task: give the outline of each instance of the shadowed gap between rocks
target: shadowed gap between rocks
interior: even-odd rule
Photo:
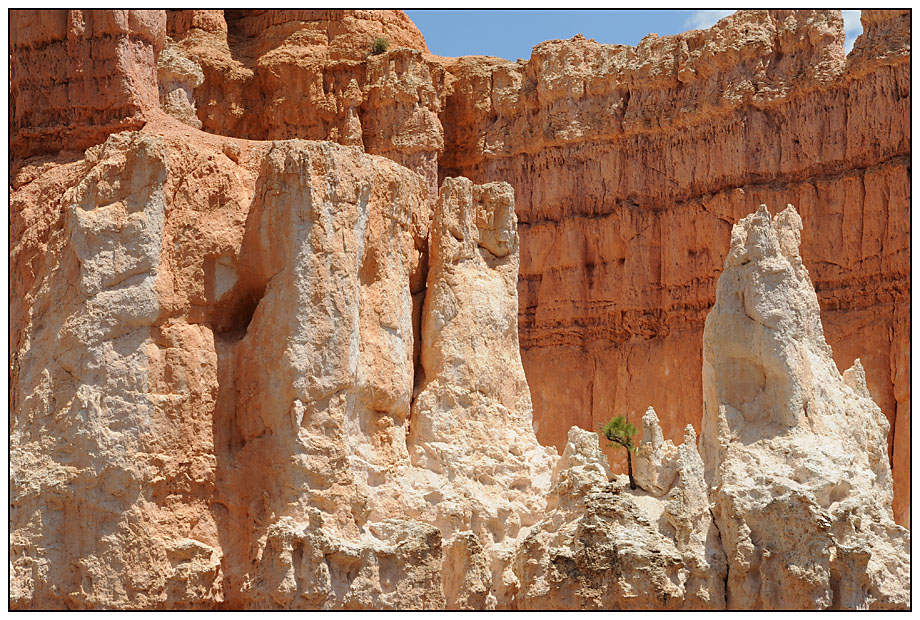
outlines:
[[[218,393],[213,420],[213,442],[216,460],[216,490],[211,509],[218,526],[218,535],[223,553],[222,562],[224,607],[232,608],[243,605],[246,599],[242,591],[244,577],[251,569],[250,555],[252,530],[248,526],[249,508],[256,494],[261,493],[271,475],[268,456],[263,470],[239,473],[237,457],[246,442],[237,419],[247,413],[238,409],[239,391],[236,351],[240,342],[245,336],[270,279],[254,263],[259,254],[258,219],[262,209],[261,204],[266,188],[265,174],[261,174],[249,208],[242,245],[237,259],[232,262],[238,280],[214,303],[210,318],[214,336],[218,370]],[[220,292],[217,272],[220,268],[219,258],[207,257],[205,261],[206,291],[210,300]]]

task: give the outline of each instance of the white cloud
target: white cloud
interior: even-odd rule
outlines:
[[[685,20],[684,27],[690,29],[705,29],[711,27],[720,19],[734,13],[734,10],[698,10]]]
[[[852,50],[855,40],[863,31],[860,19],[861,15],[861,10],[842,10],[845,32],[845,50],[848,54]]]

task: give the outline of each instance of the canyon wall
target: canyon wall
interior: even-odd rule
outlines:
[[[385,11],[18,11],[11,49],[10,311],[10,605],[15,608],[555,609],[902,608],[907,606],[909,532],[893,522],[891,508],[909,511],[902,454],[909,434],[908,209],[909,138],[870,97],[910,98],[900,77],[908,58],[902,13],[864,13],[866,33],[844,64],[834,13],[753,12],[734,16],[713,29],[622,48],[577,40],[540,45],[529,63],[433,57],[404,14]],[[837,145],[838,173],[798,160],[786,177],[748,179],[745,166],[762,166],[754,152],[706,162],[679,148],[729,148],[713,121],[739,115],[764,152],[779,147],[763,138],[767,120],[787,119],[794,101],[818,110],[862,110],[852,129],[856,163],[848,169],[851,144]],[[601,106],[630,75],[668,91],[670,58],[682,58],[681,81],[702,90],[647,105],[684,105],[670,126],[624,129],[625,110]],[[612,471],[592,429],[633,399],[646,399],[634,490]],[[534,339],[537,318],[573,316],[597,290],[649,303],[657,319],[623,311],[573,322],[586,335]],[[663,367],[585,365],[588,340],[616,350],[656,345]],[[879,361],[861,348],[884,335],[896,407],[893,485],[886,404],[872,378]],[[635,151],[645,167],[682,165],[684,194],[640,176],[625,149],[660,139],[676,143],[671,151]],[[864,359],[841,376],[824,339],[819,302],[846,327],[842,348]],[[836,298],[813,290],[807,248],[839,266]],[[866,331],[858,291],[904,319],[885,333]],[[804,228],[793,210],[771,219],[765,208],[729,227],[757,199],[802,199]],[[710,182],[700,166],[741,165],[720,175],[730,189],[694,199]],[[770,425],[741,423],[781,396],[788,414]],[[49,78],[28,63],[54,57],[66,77],[42,100]],[[819,153],[832,150],[809,116],[796,128]],[[641,191],[611,203],[628,171]],[[381,33],[391,38],[390,51],[369,56],[368,42]],[[578,395],[596,380],[611,388],[595,402]],[[699,277],[692,291],[668,283],[689,269]],[[713,288],[713,317],[702,332],[706,282]],[[816,562],[808,566],[789,542],[803,537]],[[627,279],[616,288],[607,262],[613,255]],[[752,300],[754,317],[738,315],[737,296]],[[559,357],[534,373],[534,360],[555,350]],[[794,524],[778,533],[763,531],[778,517]],[[850,245],[822,236],[829,221]],[[688,239],[699,257],[685,260],[679,241]],[[772,570],[777,557],[795,559],[790,570]],[[536,266],[553,276],[533,289]],[[594,62],[598,80],[574,75]],[[588,264],[597,284],[576,279]],[[767,341],[787,357],[769,359]],[[686,403],[675,413],[661,397]],[[619,126],[602,115],[624,112]],[[711,69],[730,60],[738,71]],[[853,220],[850,199],[864,212]]]
[[[393,14],[371,27],[368,12],[287,11],[246,15],[236,12],[170,11],[167,45],[201,64],[206,79],[194,92],[205,131],[254,139],[298,138],[332,140],[386,156],[425,176],[433,197],[440,178],[463,175],[477,182],[507,181],[514,187],[521,232],[520,339],[539,441],[563,449],[570,425],[596,430],[614,414],[637,421],[648,404],[656,406],[666,436],[678,439],[685,425],[701,421],[701,338],[704,316],[714,301],[716,277],[726,254],[729,225],[761,204],[796,203],[806,225],[802,254],[812,273],[837,363],[844,369],[861,357],[871,393],[890,421],[889,454],[894,467],[897,521],[909,525],[909,60],[909,12],[863,11],[864,32],[849,55],[843,53],[843,21],[838,11],[742,11],[705,30],[664,37],[649,34],[638,46],[606,45],[579,37],[536,45],[530,60],[514,62],[488,57],[441,58],[429,54],[420,34]],[[389,36],[392,50],[376,57],[355,42],[375,29]],[[608,451],[619,468],[623,458]]]
[[[521,230],[521,347],[533,398],[538,439],[562,447],[570,424],[596,430],[615,414],[637,422],[649,404],[656,408],[666,437],[679,439],[684,425],[701,421],[701,338],[704,319],[715,298],[715,282],[727,252],[730,224],[761,205],[795,203],[805,223],[802,255],[815,283],[830,344],[841,369],[862,358],[870,392],[890,420],[889,451],[894,465],[897,521],[909,525],[909,314],[910,16],[906,11],[863,11],[864,32],[848,57],[843,52],[843,24],[838,12],[742,11],[708,29],[663,37],[649,35],[636,47],[600,44],[580,38],[538,44],[528,62],[461,58],[449,70],[453,76],[441,116],[446,135],[441,175],[463,174],[478,182],[502,178],[515,186]]]
[[[74,162],[26,161],[13,181],[14,261],[33,277],[14,280],[10,293],[23,299],[11,377],[11,604],[14,608],[141,609],[309,609],[572,608],[724,608],[722,562],[698,465],[662,500],[628,488],[603,465],[595,434],[573,429],[573,447],[563,459],[537,442],[517,337],[518,240],[512,188],[499,182],[475,187],[468,179],[446,179],[431,211],[425,178],[387,159],[325,141],[230,142],[161,117],[138,132],[118,132]],[[650,519],[672,495],[693,499],[670,507],[682,529]],[[563,555],[584,568],[584,584],[556,567]],[[624,567],[617,589],[605,590],[606,572],[612,561]],[[667,571],[657,572],[661,548],[669,553]],[[626,556],[620,548],[635,535],[641,538]],[[545,579],[562,585],[540,590]],[[19,263],[30,254],[42,262]],[[685,447],[696,455],[695,438]]]

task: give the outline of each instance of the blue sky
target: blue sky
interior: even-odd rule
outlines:
[[[599,42],[635,45],[651,31],[660,35],[676,34],[691,29],[706,28],[733,11],[728,10],[441,10],[405,10],[425,36],[429,49],[436,54],[446,56],[479,55],[497,56],[511,60],[530,58],[532,46],[549,39],[567,39],[580,33]],[[846,49],[850,50],[855,39],[862,31],[858,10],[844,10],[844,19],[847,32]]]

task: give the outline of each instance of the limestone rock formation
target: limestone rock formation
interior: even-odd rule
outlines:
[[[469,479],[477,484],[465,490],[471,501],[490,504],[490,496],[516,495],[510,504],[489,506],[487,512],[458,517],[468,530],[473,523],[481,540],[516,536],[518,528],[533,525],[543,510],[542,502],[534,503],[548,491],[554,451],[539,446],[532,429],[532,407],[517,340],[517,299],[518,241],[513,192],[507,184],[474,185],[467,179],[445,179],[432,223],[428,282],[422,316],[421,385],[413,403],[411,436],[413,464],[445,475],[457,485]]]
[[[467,480],[476,484],[463,490],[468,500],[485,504],[471,514],[450,516],[484,539],[500,541],[504,536],[515,537],[519,528],[533,524],[542,510],[542,497],[548,486],[555,451],[538,445],[532,429],[532,407],[517,343],[517,294],[518,242],[513,192],[508,184],[473,185],[468,179],[445,179],[431,227],[428,281],[422,316],[420,386],[412,406],[412,464],[437,472],[461,486]]]
[[[649,403],[658,408],[665,437],[678,440],[687,423],[700,425],[702,400],[700,342],[705,315],[712,303],[730,224],[763,204],[789,200],[797,204],[806,225],[802,254],[813,275],[839,368],[847,368],[859,356],[867,373],[867,387],[890,421],[889,456],[895,472],[895,519],[909,526],[909,152],[909,11],[863,11],[864,33],[846,56],[839,11],[741,11],[704,30],[663,37],[649,35],[638,46],[606,45],[582,38],[538,44],[527,62],[481,57],[446,59],[429,54],[423,36],[400,11],[257,10],[253,11],[167,10],[164,45],[159,64],[162,107],[171,114],[210,133],[248,139],[314,139],[361,147],[411,168],[427,179],[431,203],[443,178],[463,175],[478,183],[507,180],[516,191],[522,243],[520,324],[522,355],[533,393],[538,439],[563,449],[569,425],[597,428],[613,414],[637,420]],[[114,12],[115,30],[133,40],[153,41],[140,56],[115,66],[125,101],[105,103],[105,111],[28,137],[47,121],[31,117],[63,97],[85,111],[84,89],[55,84],[53,97],[30,101],[45,89],[29,66],[46,64],[34,54],[65,54],[62,44],[43,41],[72,22],[71,50],[95,12],[20,13],[14,16],[13,92],[14,148],[53,151],[56,145],[80,149],[103,140],[105,131],[139,126],[156,105],[154,67],[164,36],[161,12]],[[391,44],[386,54],[371,55],[372,40],[382,34]],[[70,84],[92,77],[79,72]],[[618,467],[622,457],[608,453]],[[656,389],[665,380],[673,389]]]
[[[623,415],[636,425],[650,403],[660,413],[664,436],[678,442],[687,423],[700,427],[702,397],[700,344],[705,317],[714,300],[716,281],[726,254],[731,224],[763,204],[796,203],[804,222],[802,256],[815,281],[827,335],[841,370],[862,358],[870,392],[892,424],[888,450],[895,470],[897,521],[909,524],[908,444],[909,410],[909,301],[910,19],[905,11],[863,11],[864,32],[846,57],[842,19],[837,11],[740,11],[708,29],[661,37],[649,35],[637,46],[605,45],[580,37],[537,45],[528,61],[463,57],[448,65],[441,116],[446,146],[439,162],[444,175],[463,175],[478,183],[507,180],[515,189],[521,230],[520,333],[523,361],[532,391],[538,439],[562,450],[571,424],[596,430],[612,416]],[[624,457],[609,450],[612,465],[624,472]]]
[[[56,168],[24,166],[15,182],[13,230],[23,233],[12,257],[33,266],[32,277],[14,281],[13,294],[23,298],[11,378],[12,603],[18,607],[73,607],[438,608],[450,605],[486,605],[496,556],[510,557],[518,531],[539,519],[555,459],[533,436],[528,390],[516,342],[517,239],[512,194],[508,185],[476,187],[464,179],[447,181],[433,221],[431,260],[427,311],[421,312],[430,217],[427,182],[389,160],[333,144],[296,141],[240,144],[200,133],[189,143],[190,128],[165,117],[144,132],[116,134],[81,160]],[[444,565],[444,549],[482,567],[480,584],[469,582],[465,564]],[[491,355],[470,366],[465,361],[482,336]],[[49,200],[61,203],[60,219],[47,223]],[[481,373],[476,392],[465,389]]]
[[[47,606],[159,606],[165,602],[194,607],[219,595],[220,550],[215,539],[215,523],[207,508],[213,488],[215,458],[208,420],[197,414],[182,418],[190,403],[208,401],[216,382],[209,371],[214,357],[204,354],[184,373],[187,358],[209,335],[194,324],[162,322],[163,307],[159,289],[163,268],[161,249],[166,231],[170,174],[168,147],[159,136],[118,133],[101,146],[88,151],[85,159],[72,165],[63,194],[51,194],[60,213],[44,239],[24,237],[19,248],[32,253],[37,240],[47,254],[30,279],[13,283],[12,293],[25,298],[11,374],[11,573],[11,603]],[[27,209],[32,184],[43,185],[50,179],[38,178],[13,197],[14,210]],[[28,229],[29,216],[48,217],[47,202],[13,224]],[[59,176],[51,187],[61,188]]]
[[[758,609],[823,608],[902,608],[909,605],[910,536],[906,530],[894,523],[891,510],[892,484],[886,444],[888,422],[868,393],[864,370],[858,361],[841,376],[823,335],[818,300],[799,252],[802,220],[791,205],[772,219],[765,206],[733,227],[731,246],[717,290],[716,302],[705,323],[703,357],[704,411],[702,449],[714,504],[714,513],[729,562],[727,603],[730,608]]]
[[[444,72],[440,64],[426,60],[427,48],[421,34],[401,11],[338,11],[318,10],[228,11],[216,16],[214,11],[169,11],[169,31],[178,52],[202,66],[204,79],[195,89],[203,129],[213,133],[253,139],[300,138],[331,141],[365,148],[367,152],[388,157],[423,175],[429,183],[429,194],[434,201],[438,191],[438,156],[444,147],[443,132],[438,116]],[[377,56],[370,53],[375,37],[384,36],[389,42],[388,51]]]
[[[503,569],[518,538],[541,517],[557,453],[538,444],[532,426],[532,407],[517,342],[517,302],[518,242],[513,192],[508,184],[473,185],[468,179],[445,179],[431,223],[429,269],[421,322],[419,385],[412,407],[409,441],[411,462],[417,476],[425,476],[419,490],[405,488],[401,491],[411,515],[420,510],[418,518],[437,524],[452,552],[470,556],[469,565],[482,565],[480,581],[468,582],[465,564],[445,565],[444,575],[448,606],[469,607],[477,600],[490,608],[505,602]]]
[[[441,178],[463,175],[478,183],[507,180],[516,190],[522,242],[520,326],[523,359],[533,393],[538,439],[562,450],[570,424],[594,429],[615,414],[638,420],[648,403],[658,408],[665,437],[678,440],[685,424],[701,422],[700,340],[731,224],[764,202],[794,201],[806,224],[802,254],[813,275],[839,368],[847,368],[859,356],[867,373],[867,387],[890,421],[889,456],[894,471],[896,520],[909,526],[909,132],[909,12],[864,10],[864,32],[848,56],[843,54],[843,26],[838,11],[740,11],[708,29],[664,37],[648,36],[637,47],[599,44],[582,37],[540,44],[527,62],[478,57],[447,59],[430,55],[421,34],[401,11],[267,11],[167,10],[160,87],[163,108],[210,133],[250,139],[319,139],[357,146],[400,162],[426,178],[432,203]],[[139,127],[156,105],[155,59],[164,39],[162,12],[18,12],[13,15],[12,93],[13,147],[23,153],[90,146],[116,128]],[[114,70],[124,87],[105,91],[124,100],[81,102],[94,78],[76,68],[74,79],[53,86],[51,98],[33,66],[47,66],[48,53],[63,64],[66,28],[69,51],[101,45],[91,32],[118,32]],[[38,116],[70,115],[68,101],[84,116],[54,128]],[[374,37],[387,36],[390,49],[377,57],[369,52]],[[656,389],[665,380],[673,389]]]
[[[209,11],[171,11],[169,32],[184,55],[202,64],[205,79],[196,91],[202,107],[200,113],[205,131],[254,139],[304,138],[336,141],[343,144],[365,146],[368,152],[384,155],[419,172],[428,178],[432,195],[437,193],[437,156],[444,144],[439,119],[439,91],[444,73],[439,64],[424,62],[425,40],[408,18],[399,11],[344,11],[292,10],[284,11],[229,11],[217,17]],[[390,45],[386,54],[370,55],[372,44],[377,36],[385,36]]]
[[[653,408],[649,407],[642,419],[642,430],[641,441],[637,447],[635,459],[635,473],[634,477],[638,485],[653,495],[660,496],[667,492],[671,485],[678,470],[679,450],[670,440],[664,440],[663,435],[657,415]],[[694,433],[693,427],[688,425],[687,430]]]
[[[307,522],[309,508],[319,509],[333,537],[348,540],[359,536],[371,509],[366,487],[377,483],[370,479],[406,458],[405,435],[413,384],[413,309],[409,275],[419,265],[415,240],[427,234],[426,192],[418,176],[390,162],[328,143],[274,142],[262,163],[239,254],[240,274],[236,284],[215,282],[216,294],[258,295],[258,303],[242,338],[226,350],[233,370],[226,421],[234,425],[230,440],[227,478],[229,519],[251,536],[250,549],[240,551],[241,557],[258,559],[254,576],[247,561],[240,588],[255,598],[271,596],[275,603],[298,608],[311,602],[285,597],[287,582],[277,583],[279,567],[265,560],[275,527],[283,521]],[[288,566],[283,572],[308,570],[305,566]]]
[[[836,12],[743,11],[705,32],[647,39],[636,49],[579,40],[543,43],[528,62],[433,57],[408,17],[395,11],[189,11],[15,11],[11,14],[10,335],[10,606],[17,609],[407,609],[907,607],[909,533],[892,521],[892,479],[897,520],[909,514],[909,430],[909,322],[906,316],[909,140],[897,117],[909,107],[907,12],[864,12],[865,34],[845,59]],[[591,427],[642,402],[643,417],[634,491],[612,469]],[[794,212],[751,214],[729,239],[728,223],[751,211],[751,200],[782,194],[802,199],[806,230]],[[829,306],[830,343],[864,356],[841,376],[824,338],[818,304]],[[699,365],[699,329],[724,254],[728,254]],[[889,466],[887,414],[895,413],[894,474]],[[379,34],[391,40],[388,52],[371,56],[369,44]],[[538,442],[563,430],[562,455]],[[820,275],[817,298],[807,272],[811,255]],[[846,115],[846,140],[826,129]],[[701,451],[697,451],[698,403],[704,402]],[[551,419],[547,403],[565,401],[565,414]],[[616,354],[579,346],[600,339]],[[663,374],[676,397],[661,401]],[[703,142],[717,151],[690,161]],[[679,172],[673,183],[649,171]]]

